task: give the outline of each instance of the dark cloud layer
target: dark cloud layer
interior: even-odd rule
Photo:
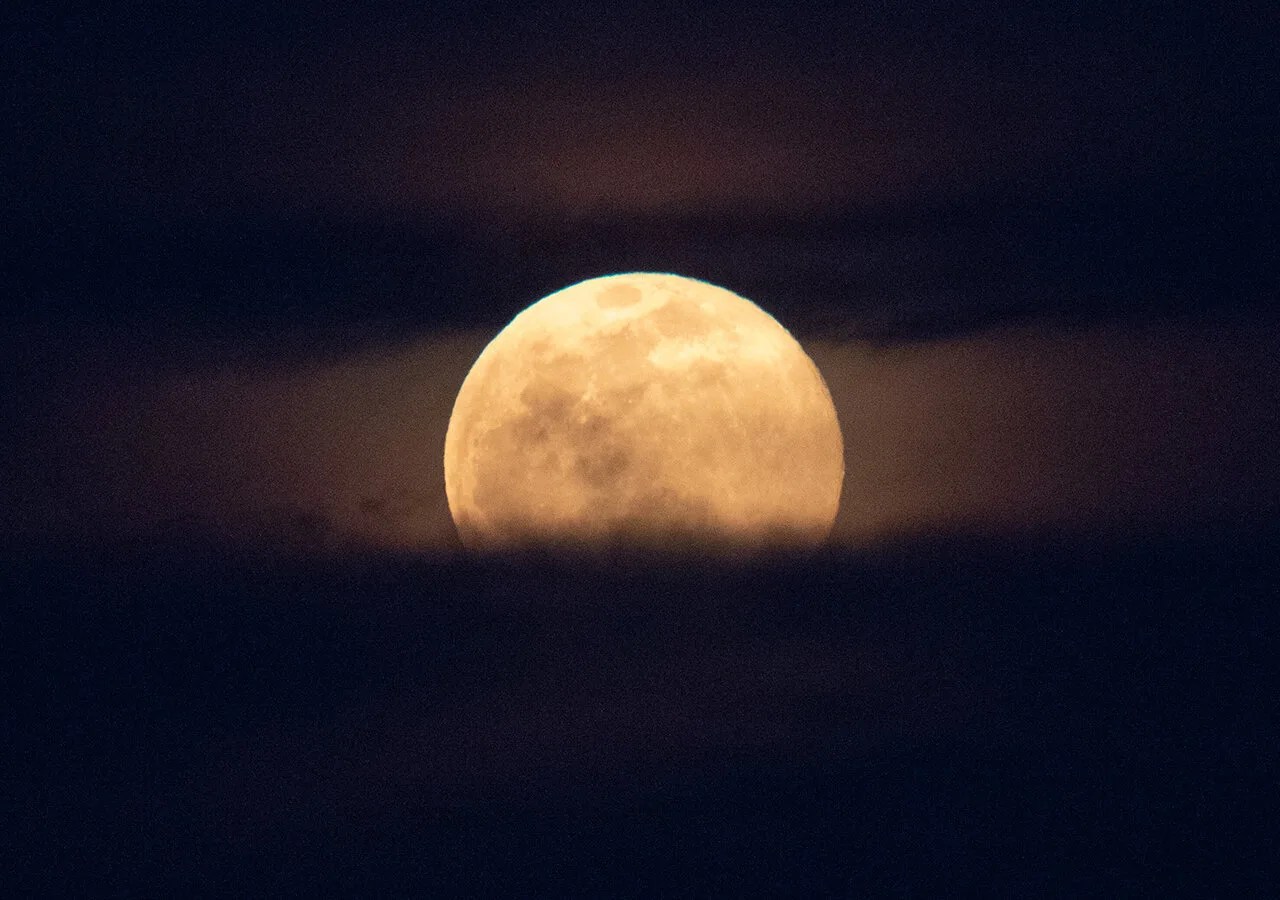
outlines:
[[[19,599],[7,620],[12,649],[0,661],[17,730],[3,744],[18,886],[43,895],[84,887],[170,895],[198,885],[238,893],[416,892],[438,895],[680,892],[755,894],[765,883],[816,895],[950,892],[1016,894],[1070,883],[1112,894],[1137,880],[1179,890],[1269,885],[1256,863],[1270,847],[1271,685],[1275,679],[1274,529],[1231,542],[1158,541],[1102,550],[1096,543],[962,542],[882,561],[833,556],[792,565],[629,568],[380,560],[371,565],[234,562],[219,554],[119,555],[100,563],[59,560],[0,572]]]

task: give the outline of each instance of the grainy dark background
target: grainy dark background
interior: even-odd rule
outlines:
[[[1276,364],[1276,14],[1265,4],[781,5],[383,4],[263,10],[253,4],[25,4],[3,13],[3,289],[11,310],[0,338],[5,732],[3,767],[10,881],[26,894],[318,893],[621,894],[1232,893],[1269,884],[1276,624],[1280,385]],[[443,505],[438,445],[457,384],[483,341],[532,300],[578,279],[635,268],[704,277],[760,302],[809,347],[832,388],[846,436],[848,477],[833,546],[814,557],[729,566],[644,559],[472,559],[460,554]]]

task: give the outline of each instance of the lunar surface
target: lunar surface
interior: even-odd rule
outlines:
[[[842,438],[829,392],[818,370],[792,336],[768,314],[746,299],[708,283],[670,274],[632,273],[590,279],[547,296],[520,313],[483,351],[461,386],[446,433],[444,467],[449,508],[463,543],[471,549],[498,550],[550,545],[575,547],[708,546],[754,549],[817,545],[828,535],[837,510],[843,476]]]

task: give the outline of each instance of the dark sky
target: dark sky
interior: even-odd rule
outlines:
[[[645,4],[631,11],[591,2],[523,6],[504,4],[379,4],[353,11],[328,5],[264,12],[255,5],[104,4],[73,14],[46,6],[19,16],[4,55],[17,76],[10,119],[22,165],[18,203],[87,202],[190,211],[225,205],[367,214],[382,211],[517,216],[702,212],[739,208],[798,211],[1003,195],[1081,181],[1104,185],[1130,179],[1235,177],[1257,184],[1271,183],[1275,84],[1264,5],[1219,10],[1188,3],[1139,11],[1115,4],[932,4],[882,5]]]
[[[513,302],[486,319],[495,297],[557,287],[579,275],[629,268],[693,268],[748,293],[801,279],[843,321],[851,313],[896,324],[902,305],[927,328],[1014,312],[1212,306],[1255,295],[1274,279],[1276,75],[1267,6],[1178,4],[1137,11],[1114,3],[852,5],[650,4],[631,10],[606,4],[378,4],[355,11],[334,5],[270,11],[234,4],[107,4],[71,9],[40,5],[12,13],[6,39],[7,207],[23,261],[14,290],[40,319],[45,303],[147,312],[147,293],[187,296],[158,302],[177,320],[222,315],[242,281],[264,284],[356,319],[403,315],[405,291],[441,325],[492,324],[520,307]],[[1014,292],[951,303],[887,296],[886,284],[963,289],[984,278]],[[465,303],[422,302],[421,294],[469,292]],[[355,316],[342,294],[358,289],[373,296]],[[1126,297],[1097,298],[1117,281]]]

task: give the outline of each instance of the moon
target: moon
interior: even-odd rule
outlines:
[[[444,444],[445,485],[449,508],[463,545],[472,550],[499,551],[544,546],[577,548],[700,547],[765,550],[817,546],[829,535],[839,503],[844,470],[842,437],[831,397],[821,374],[798,343],[774,318],[750,301],[714,284],[672,274],[627,273],[589,279],[548,295],[521,312],[487,345],[465,378],[454,405]]]

